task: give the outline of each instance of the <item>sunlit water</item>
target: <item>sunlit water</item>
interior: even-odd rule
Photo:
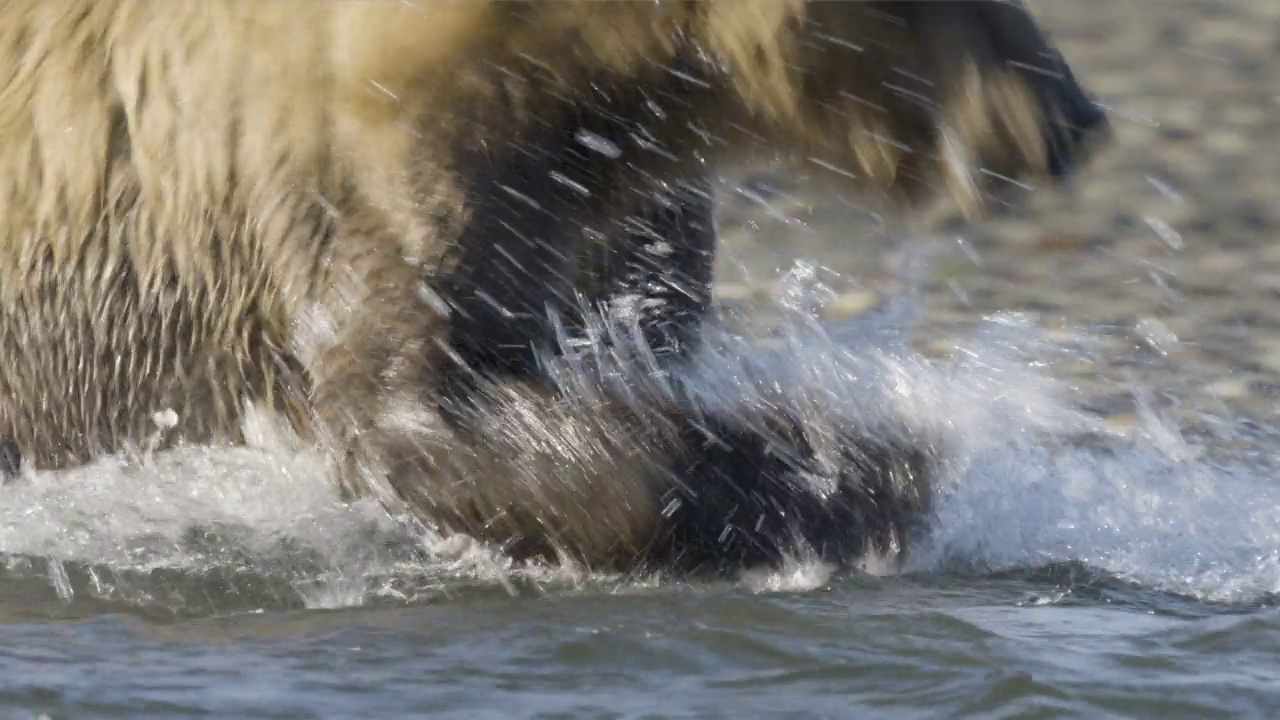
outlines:
[[[776,384],[794,400],[873,427],[884,423],[922,428],[941,438],[945,461],[932,535],[900,573],[880,566],[845,574],[800,561],[781,572],[700,585],[575,575],[546,569],[514,568],[486,549],[390,519],[374,504],[341,505],[318,459],[262,432],[251,449],[187,449],[138,461],[115,458],[69,473],[31,476],[0,491],[0,717],[316,717],[699,716],[1049,717],[1106,714],[1146,717],[1266,716],[1280,701],[1280,526],[1270,433],[1250,422],[1248,434],[1228,422],[1205,441],[1145,399],[1155,389],[1133,382],[1137,421],[1122,432],[1082,409],[1092,394],[1117,388],[1062,381],[1054,368],[1063,361],[1106,364],[1089,332],[1050,332],[1018,314],[976,317],[958,332],[931,331],[928,354],[908,338],[925,321],[910,267],[885,303],[848,321],[820,320],[822,307],[849,282],[801,262],[780,278],[767,323],[726,324],[694,370],[695,384],[710,393],[738,382],[744,367]]]

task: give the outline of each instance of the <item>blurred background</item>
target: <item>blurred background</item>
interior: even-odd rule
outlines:
[[[898,275],[903,253],[927,256],[929,268],[922,279],[929,312],[920,332],[1005,311],[1030,313],[1038,324],[1067,331],[1086,330],[1093,336],[1095,355],[1058,368],[1081,384],[1088,405],[1122,427],[1131,421],[1133,381],[1141,381],[1194,431],[1210,415],[1235,412],[1260,421],[1274,415],[1280,382],[1280,64],[1280,3],[1264,0],[1031,0],[1030,5],[1087,88],[1112,111],[1116,138],[1066,190],[1044,188],[1031,192],[1026,205],[968,225],[945,212],[911,225],[891,222],[856,200],[821,194],[801,176],[754,173],[725,183],[723,225],[728,248],[719,271],[726,305],[759,296],[797,256],[809,258],[843,277],[842,296],[827,312],[851,313],[874,305]]]

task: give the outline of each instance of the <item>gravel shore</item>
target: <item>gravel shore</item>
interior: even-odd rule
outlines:
[[[1084,386],[1087,404],[1122,425],[1133,410],[1133,383],[1147,386],[1194,421],[1207,412],[1269,422],[1280,398],[1280,89],[1280,4],[1271,0],[1032,0],[1031,5],[1086,85],[1114,113],[1115,140],[1067,189],[1035,191],[1026,206],[970,225],[944,214],[919,223],[887,222],[852,199],[823,194],[795,175],[734,177],[724,185],[726,252],[720,267],[720,297],[731,302],[758,294],[798,257],[811,259],[859,284],[836,304],[835,312],[856,312],[874,304],[894,275],[893,264],[905,242],[928,249],[933,262],[926,284],[929,320],[940,325],[971,322],[992,312],[1031,312],[1044,327],[1095,332],[1102,343],[1095,356],[1060,370]]]

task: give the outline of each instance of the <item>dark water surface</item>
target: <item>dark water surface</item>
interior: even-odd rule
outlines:
[[[555,593],[542,597],[475,592],[420,606],[328,611],[280,610],[177,622],[108,614],[57,622],[29,620],[5,625],[0,660],[0,699],[11,717],[499,717],[1270,717],[1280,699],[1276,684],[1280,615],[1269,607],[1207,607],[1088,576],[1078,568],[1061,567],[1040,572],[974,579],[837,579],[821,591],[759,595],[728,588]]]

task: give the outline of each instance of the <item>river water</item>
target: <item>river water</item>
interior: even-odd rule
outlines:
[[[887,223],[873,209],[808,188],[802,176],[755,174],[725,180],[723,307],[784,339],[778,377],[847,411],[927,425],[947,437],[947,459],[931,539],[899,571],[875,565],[842,574],[800,559],[783,571],[697,585],[510,568],[486,550],[394,522],[369,505],[341,505],[314,458],[262,437],[259,448],[215,451],[193,448],[138,464],[112,457],[82,470],[9,484],[0,495],[0,718],[777,717],[1274,717],[1280,714],[1280,496],[1276,416],[1280,379],[1280,167],[1274,158],[1280,135],[1280,9],[1264,0],[1033,2],[1088,82],[1117,113],[1117,146],[1066,192],[1037,192],[1028,206],[972,227],[943,216],[910,226]],[[843,371],[871,363],[892,402],[870,403],[840,388]]]

